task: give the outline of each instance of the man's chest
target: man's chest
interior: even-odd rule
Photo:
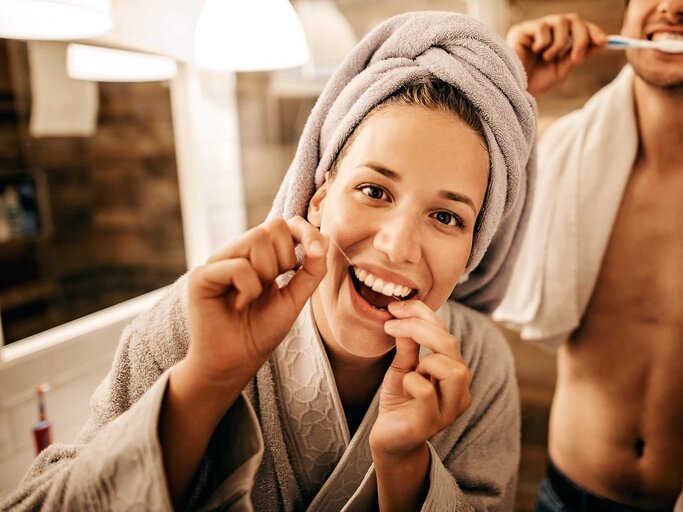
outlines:
[[[619,316],[623,315],[649,322],[680,321],[683,317],[683,172],[665,175],[635,171],[627,185],[613,229],[589,308],[606,309]]]
[[[619,396],[628,396],[631,402],[638,402],[638,397],[648,397],[647,403],[665,404],[683,390],[683,243],[683,176],[657,179],[634,172],[623,196],[593,293],[579,327],[572,335],[567,354],[575,367],[597,379]]]

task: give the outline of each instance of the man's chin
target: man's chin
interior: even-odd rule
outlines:
[[[637,61],[629,62],[633,68],[635,73],[642,81],[648,85],[662,90],[667,92],[683,94],[683,54],[679,58],[682,62],[679,64],[670,63],[659,65],[641,63]],[[674,68],[675,65],[675,69],[665,69],[668,68]]]

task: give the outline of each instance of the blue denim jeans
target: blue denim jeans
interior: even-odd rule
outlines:
[[[548,478],[545,478],[539,487],[537,500],[535,506],[535,512],[568,512],[568,510],[552,487]]]
[[[566,476],[549,461],[546,477],[539,488],[537,501],[535,507],[535,512],[643,512],[639,509],[621,504],[595,494],[581,487]]]

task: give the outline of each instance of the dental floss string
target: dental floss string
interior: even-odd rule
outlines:
[[[329,237],[329,239],[344,257],[351,266],[355,266],[351,261],[350,259],[342,249],[339,245],[333,238]]]
[[[355,266],[351,261],[350,259],[335,240],[331,237],[329,237],[329,239],[351,266],[355,267]],[[396,301],[401,302],[401,299],[398,298],[392,295],[390,297]]]

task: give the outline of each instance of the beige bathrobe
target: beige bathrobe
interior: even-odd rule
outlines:
[[[284,341],[219,424],[212,437],[185,504],[186,509],[245,511],[308,510],[312,511],[371,510],[376,504],[376,482],[367,440],[378,410],[378,394],[354,436],[350,437],[329,364],[307,304]],[[181,278],[151,310],[141,315],[124,332],[111,371],[92,396],[90,419],[73,444],[53,444],[37,458],[19,488],[3,505],[3,510],[93,511],[104,510],[171,510],[172,504],[165,478],[157,427],[170,367],[185,356],[188,344],[187,313],[187,279]],[[461,344],[462,355],[473,372],[472,404],[454,423],[429,441],[431,457],[428,492],[423,511],[512,510],[520,445],[519,402],[511,354],[500,332],[483,315],[450,301],[438,313]]]

